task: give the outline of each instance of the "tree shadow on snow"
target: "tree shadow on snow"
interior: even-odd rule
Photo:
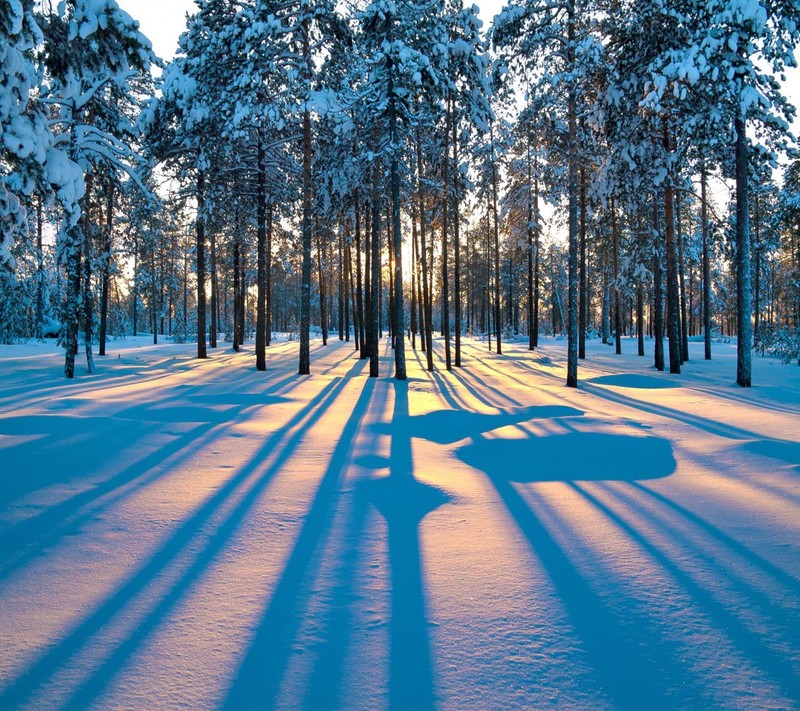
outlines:
[[[268,485],[280,472],[308,432],[335,400],[347,381],[347,377],[334,379],[324,387],[282,427],[271,434],[252,458],[174,529],[151,555],[144,560],[83,618],[79,620],[52,644],[0,693],[0,709],[25,704],[33,694],[71,664],[72,660],[94,644],[98,635],[134,609],[140,613],[135,629],[111,648],[104,651],[104,658],[61,708],[78,710],[88,708],[98,699],[131,657],[152,637],[171,613],[191,592],[196,584],[223,553]],[[326,514],[332,483],[324,480],[282,582],[276,590],[270,607],[274,612],[265,619],[279,619],[278,630],[292,620],[293,596],[296,586],[303,584],[309,552],[313,553],[325,530]],[[149,607],[141,598],[155,580],[166,575],[186,555],[192,555],[192,562],[171,581],[169,591]],[[264,672],[259,665],[245,679],[263,687]],[[248,656],[249,661],[263,648],[263,633]],[[208,528],[213,531],[195,551],[193,547]],[[265,470],[263,461],[274,452],[277,456]],[[357,362],[351,369],[354,373],[363,369],[363,363]]]
[[[598,481],[615,480],[632,481],[666,477],[674,472],[676,464],[670,443],[666,440],[652,436],[641,436],[572,431],[565,434],[551,434],[544,436],[528,436],[523,439],[484,439],[458,449],[458,457],[474,468],[485,473],[490,479],[523,482],[565,481]]]
[[[637,389],[667,389],[681,387],[681,383],[664,378],[651,375],[631,373],[622,373],[618,374],[599,376],[585,380],[584,382],[610,386]]]

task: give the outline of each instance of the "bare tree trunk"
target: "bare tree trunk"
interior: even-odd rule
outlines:
[[[381,203],[380,180],[380,164],[376,157],[373,167],[371,234],[371,266],[370,313],[371,326],[370,359],[369,377],[379,377],[379,345],[380,311],[381,271],[380,257],[381,245]]]
[[[619,240],[618,227],[616,219],[616,212],[613,198],[610,202],[612,238],[613,258],[613,275],[614,313],[615,347],[616,354],[621,354],[621,332],[622,328],[620,296],[619,289]]]
[[[660,371],[664,371],[663,320],[662,281],[658,210],[657,198],[654,194],[653,219],[654,261],[653,271],[654,277],[653,329],[655,344],[655,367]]]
[[[704,360],[711,360],[711,297],[708,218],[707,207],[707,181],[705,164],[701,168],[701,206],[702,240],[702,296],[704,343]]]
[[[684,255],[682,221],[681,219],[682,207],[681,195],[679,191],[676,196],[676,214],[678,262],[679,291],[680,297],[680,322],[681,344],[681,361],[686,363],[689,359],[689,347],[688,343],[689,329],[689,325],[687,315],[687,303],[685,277],[685,268]]]
[[[454,304],[455,350],[455,367],[461,367],[461,321],[462,317],[461,300],[461,275],[460,242],[459,178],[458,167],[458,140],[457,135],[458,123],[454,107],[454,102],[452,102],[452,132],[453,154],[453,213],[452,217],[454,245],[454,292],[453,296]]]
[[[447,371],[452,370],[450,334],[449,287],[448,269],[449,265],[448,244],[448,228],[450,195],[449,174],[449,153],[450,123],[452,119],[452,112],[450,102],[448,97],[446,115],[443,153],[444,157],[443,170],[444,196],[442,208],[442,229],[441,242],[442,254],[441,258],[442,262],[442,334],[444,338],[445,356],[445,363]]]
[[[494,310],[496,337],[496,352],[498,355],[502,354],[501,323],[500,277],[499,254],[499,233],[498,210],[498,182],[494,149],[493,129],[490,129],[490,137],[492,154],[491,159],[492,189],[492,202],[494,250],[494,275],[495,279],[494,288],[494,295],[495,299]]]
[[[432,299],[429,279],[428,258],[428,252],[426,242],[426,218],[424,201],[422,189],[422,158],[421,145],[418,137],[417,142],[417,188],[420,217],[420,243],[421,275],[423,290],[423,297],[425,317],[424,322],[424,335],[427,360],[427,371],[432,372],[434,368],[433,363],[432,330]]]
[[[240,235],[238,225],[238,210],[236,218],[236,225],[234,229],[233,242],[233,314],[232,318],[233,322],[233,350],[239,352],[242,342],[242,333],[240,329],[240,314],[239,316],[241,283],[240,278]]]
[[[101,357],[106,355],[106,348],[109,302],[109,296],[112,234],[113,224],[113,185],[109,181],[105,215],[106,219],[103,234],[102,278],[101,289],[99,346],[98,353]]]
[[[568,245],[569,249],[568,266],[568,319],[567,376],[566,383],[567,387],[578,387],[578,285],[578,211],[577,128],[576,124],[577,104],[577,91],[573,79],[568,91]],[[567,7],[568,35],[567,50],[567,63],[570,72],[574,68],[576,60],[575,53],[575,0],[569,0]]]
[[[256,207],[257,245],[257,290],[255,351],[256,357],[256,370],[266,371],[266,311],[267,289],[266,246],[267,237],[266,218],[267,207],[266,202],[265,150],[260,135],[257,156],[257,184]]]
[[[402,243],[400,201],[399,141],[397,133],[397,113],[393,88],[390,81],[389,122],[392,147],[390,185],[392,206],[392,232],[394,252],[394,305],[395,313],[394,317],[395,351],[395,379],[400,380],[406,380],[404,306],[402,260]]]
[[[94,183],[87,175],[86,184],[86,193],[84,199],[85,208],[83,217],[85,225],[83,231],[83,274],[82,279],[83,301],[84,348],[87,361],[87,366],[89,374],[95,372],[92,350],[93,332],[94,325],[93,316],[93,302],[91,290],[92,261],[92,228],[90,214],[90,194]]]
[[[303,205],[302,228],[302,273],[299,365],[298,372],[302,375],[310,374],[310,313],[311,291],[312,203],[312,151],[310,110],[306,107],[303,113],[303,178],[302,197]],[[302,23],[302,32],[303,54],[309,81],[312,74],[310,52],[310,30],[309,21],[306,17]]]
[[[664,190],[665,226],[665,244],[667,275],[667,331],[669,346],[669,359],[670,373],[680,374],[681,358],[679,282],[678,278],[677,257],[677,246],[675,237],[674,194],[671,174],[667,179]],[[670,153],[670,140],[667,126],[665,121],[663,131],[663,145],[666,152]]]
[[[315,229],[317,246],[319,285],[320,318],[323,346],[327,346],[328,334],[328,316],[326,300],[326,287],[325,270],[327,266],[323,260],[323,247],[320,232],[319,222],[315,219]]]
[[[587,204],[586,175],[585,166],[580,166],[580,216],[579,239],[579,324],[578,347],[578,359],[585,359],[586,355],[585,345],[586,339],[588,303],[587,295],[586,252],[586,222]],[[616,246],[615,248],[615,265],[616,261]],[[612,222],[614,217],[612,211]]]
[[[735,149],[736,177],[736,245],[737,249],[736,262],[737,303],[737,384],[742,387],[751,387],[752,353],[752,342],[753,338],[751,318],[751,272],[749,199],[748,192],[748,152],[744,118],[738,115],[735,121],[736,140]]]

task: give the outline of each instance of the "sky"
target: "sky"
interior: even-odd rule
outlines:
[[[193,14],[196,10],[195,0],[118,0],[119,6],[140,23],[141,31],[150,39],[157,55],[164,59],[171,59],[174,54],[179,36],[185,27],[186,12]],[[490,23],[492,18],[502,7],[504,0],[484,0],[478,4],[481,9],[480,15],[486,27]]]

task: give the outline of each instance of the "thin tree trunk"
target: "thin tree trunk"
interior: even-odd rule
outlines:
[[[620,298],[619,287],[619,238],[615,206],[613,198],[610,202],[613,257],[613,277],[614,311],[615,351],[617,355],[621,354],[621,333],[622,327]]]
[[[668,176],[664,189],[665,227],[665,244],[667,275],[667,331],[669,347],[669,368],[671,374],[680,374],[681,370],[680,306],[677,255],[677,246],[675,236],[674,201],[674,192],[672,182],[672,176]],[[663,144],[666,152],[670,152],[670,141],[666,121],[663,130]]]
[[[395,313],[394,317],[395,351],[395,379],[400,380],[406,380],[404,306],[402,260],[402,243],[400,201],[400,190],[399,141],[397,133],[397,112],[395,104],[394,92],[390,81],[389,123],[390,127],[390,137],[392,144],[391,179],[392,221],[392,232],[394,251],[394,305]]]
[[[580,168],[580,217],[579,240],[579,324],[578,347],[578,359],[585,359],[586,355],[585,343],[586,339],[588,302],[587,298],[586,249],[586,221],[587,205],[586,172],[583,164]],[[615,246],[615,264],[617,259]],[[612,223],[614,219],[612,207]]]
[[[371,325],[370,360],[369,377],[379,377],[379,341],[380,317],[381,266],[380,262],[381,240],[381,203],[380,180],[380,164],[376,157],[373,167],[371,234],[371,264],[370,315]]]
[[[462,317],[461,300],[461,270],[460,247],[460,214],[459,191],[458,152],[458,142],[457,135],[458,123],[454,107],[454,102],[452,102],[452,132],[453,154],[453,213],[452,218],[454,246],[454,292],[453,296],[454,306],[455,350],[455,367],[461,367],[461,321]]]
[[[446,115],[443,153],[444,157],[443,171],[444,197],[442,208],[442,234],[441,238],[442,258],[442,292],[441,296],[442,304],[442,334],[444,338],[445,356],[445,364],[448,371],[452,369],[450,335],[449,286],[448,269],[449,265],[448,244],[449,210],[450,196],[449,173],[449,155],[450,123],[452,119],[452,111],[448,97]]]
[[[420,218],[420,240],[421,276],[423,288],[423,298],[425,315],[424,322],[424,329],[425,347],[427,359],[427,368],[428,372],[433,372],[432,321],[432,302],[428,264],[428,253],[426,241],[426,218],[424,201],[422,189],[422,160],[421,145],[418,137],[417,142],[417,188]]]
[[[93,316],[93,302],[91,290],[92,261],[92,234],[90,214],[89,210],[92,182],[87,176],[86,185],[86,193],[84,199],[85,208],[84,215],[85,226],[83,232],[83,274],[82,279],[83,301],[84,348],[87,361],[87,367],[90,374],[95,372],[92,348],[94,321]]]
[[[320,233],[319,222],[315,219],[315,229],[317,246],[319,285],[320,318],[323,346],[327,346],[328,334],[328,316],[326,300],[326,281],[324,271],[326,266],[323,261],[323,248]]]
[[[680,191],[676,196],[676,214],[678,261],[679,293],[680,295],[680,308],[681,358],[683,363],[689,361],[689,347],[688,342],[689,330],[689,325],[687,315],[687,300],[686,296],[685,271],[682,220],[682,205]]]
[[[302,273],[299,365],[298,372],[302,375],[310,374],[310,312],[311,290],[312,204],[312,151],[310,110],[306,107],[303,113],[303,179],[302,196],[303,204],[302,227]],[[310,50],[310,30],[309,21],[306,17],[302,23],[302,33],[303,55],[306,65],[307,78],[310,82],[312,72]]]
[[[109,182],[106,206],[106,220],[103,232],[103,242],[101,298],[100,307],[100,327],[98,355],[106,356],[106,348],[109,302],[110,271],[111,259],[111,243],[113,224],[113,184]]]
[[[711,295],[710,272],[709,245],[708,215],[707,208],[707,180],[705,164],[701,168],[701,207],[702,251],[702,299],[704,342],[704,360],[711,360]]]
[[[266,216],[267,209],[266,200],[265,151],[263,143],[259,137],[257,160],[257,194],[256,198],[257,254],[257,291],[255,348],[256,358],[256,369],[260,371],[266,371],[266,311],[267,289],[266,244],[267,239]]]
[[[657,198],[654,194],[653,219],[654,261],[653,271],[654,275],[653,331],[655,343],[655,352],[654,359],[656,368],[660,371],[664,371],[663,320],[662,279],[658,211]]]
[[[492,202],[494,250],[494,273],[495,281],[494,285],[495,309],[494,315],[495,319],[496,339],[496,352],[498,355],[502,354],[501,321],[500,282],[499,249],[498,197],[496,162],[494,154],[494,148],[493,129],[490,129],[490,137],[492,154],[491,159],[492,194]]]
[[[568,91],[567,109],[568,113],[568,245],[569,250],[568,265],[568,319],[567,376],[566,383],[567,387],[578,387],[578,269],[578,213],[577,128],[576,124],[577,104],[577,91],[573,79]],[[567,7],[568,34],[567,51],[567,64],[571,72],[575,65],[575,0],[569,0]]]
[[[752,354],[751,291],[751,272],[749,200],[748,191],[748,152],[744,118],[738,115],[735,121],[736,140],[735,149],[736,179],[736,235],[737,331],[737,384],[742,387],[751,387]]]

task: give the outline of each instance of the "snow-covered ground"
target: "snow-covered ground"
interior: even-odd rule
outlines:
[[[757,358],[749,391],[735,387],[735,346],[715,345],[714,360],[705,363],[698,343],[680,377],[654,371],[651,361],[591,342],[578,391],[563,387],[565,343],[549,340],[533,355],[521,345],[504,345],[505,356],[491,355],[480,342],[466,342],[463,370],[427,374],[409,348],[409,381],[393,381],[388,347],[376,381],[348,343],[312,344],[312,376],[297,377],[297,343],[283,342],[269,348],[267,373],[255,372],[253,355],[220,348],[206,362],[194,360],[191,345],[147,345],[145,338],[112,343],[96,374],[63,380],[61,353],[50,344],[0,348],[0,709],[334,708],[355,709],[788,709],[800,706],[800,367]]]

